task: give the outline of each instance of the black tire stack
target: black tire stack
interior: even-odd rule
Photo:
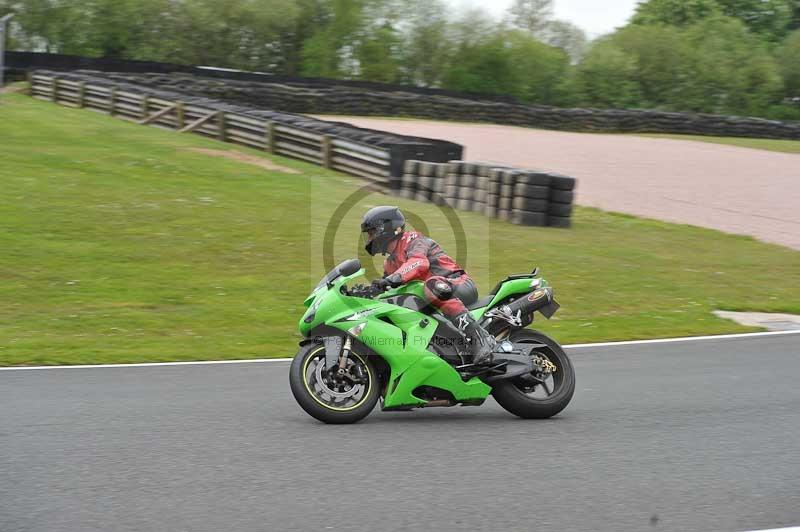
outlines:
[[[399,192],[401,197],[422,202],[432,202],[440,205],[444,203],[444,194],[446,178],[450,163],[434,163],[425,161],[407,160],[404,165],[404,171]]]
[[[572,220],[573,204],[575,196],[576,179],[571,177],[555,174],[551,174],[548,216],[548,225],[552,227],[564,228],[568,228],[572,226]]]
[[[445,205],[446,203],[444,194],[445,192],[445,186],[450,167],[449,163],[445,164],[436,164],[436,171],[434,176],[430,178],[431,190],[431,201],[437,205]]]
[[[485,213],[487,202],[488,192],[490,180],[490,174],[492,169],[491,165],[480,164],[476,165],[475,185],[474,186],[472,211],[481,213]]]
[[[445,201],[450,207],[461,210],[472,210],[474,201],[474,188],[476,180],[476,165],[472,163],[461,161],[454,161],[448,164],[448,170],[445,182],[444,197]]]
[[[399,196],[406,199],[416,199],[417,188],[417,184],[420,178],[422,161],[408,160],[404,162],[404,172],[400,184],[400,188],[398,192]]]
[[[424,202],[433,202],[460,210],[477,212],[516,224],[529,226],[569,228],[572,224],[572,215],[576,182],[574,178],[552,173],[498,167],[490,164],[455,161],[445,164],[440,164],[421,161],[406,161],[400,192],[401,197]]]
[[[425,162],[420,162],[419,169],[419,176],[416,185],[416,191],[414,199],[421,202],[430,202],[432,199],[432,193],[434,182],[438,173],[438,169],[439,165],[435,163]]]
[[[487,217],[498,218],[500,194],[500,190],[502,186],[502,177],[504,170],[500,168],[492,168],[489,172],[489,176],[487,182],[487,192],[484,213]]]
[[[484,214],[496,212],[497,204],[496,194],[492,194],[491,190],[495,188],[492,183],[497,177],[496,167],[490,164],[474,163],[459,161],[450,162],[443,192],[446,203],[452,207],[460,210],[477,212]]]
[[[510,220],[514,224],[530,226],[548,226],[548,220],[551,176],[545,173],[532,171],[525,171],[516,173],[513,185],[511,204],[512,210]]]

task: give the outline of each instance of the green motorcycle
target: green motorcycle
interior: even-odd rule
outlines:
[[[522,418],[549,418],[561,412],[571,400],[575,387],[574,369],[562,347],[547,335],[525,328],[533,322],[535,311],[550,319],[560,307],[546,281],[538,277],[538,269],[529,274],[509,276],[488,295],[468,308],[482,326],[497,338],[498,346],[490,364],[472,365],[465,357],[468,341],[449,319],[425,302],[423,282],[415,282],[381,293],[361,284],[348,289],[347,283],[365,274],[358,260],[348,260],[329,272],[305,301],[306,311],[298,326],[304,339],[290,367],[290,386],[296,400],[308,414],[325,423],[355,423],[367,416],[380,400],[383,410],[409,410],[417,408],[463,405],[478,406],[491,394],[503,408]]]

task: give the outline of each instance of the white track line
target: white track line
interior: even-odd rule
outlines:
[[[272,358],[266,359],[231,360],[207,361],[166,362],[123,364],[90,365],[36,366],[0,367],[0,371],[44,370],[49,369],[79,369],[112,368],[156,367],[167,366],[191,366],[214,365],[247,364],[283,362],[290,362],[292,358]],[[689,342],[715,340],[738,339],[745,339],[800,334],[800,331],[777,331],[769,332],[734,334],[675,338],[613,342],[565,345],[564,349],[574,349],[656,344]]]
[[[752,532],[800,532],[800,527],[788,527],[790,528],[772,529],[767,530],[751,531]]]
[[[800,330],[794,330],[790,331],[780,331],[718,335],[659,339],[597,343],[587,344],[576,344],[564,346],[566,348],[578,348],[601,347],[613,346],[636,345],[651,344],[674,343],[699,341],[732,339],[765,337],[800,334]]]
[[[84,369],[107,368],[124,368],[147,367],[178,366],[211,365],[248,364],[278,362],[290,362],[292,358],[274,358],[272,359],[223,360],[217,361],[196,361],[174,362],[135,363],[129,364],[116,364],[82,365],[25,366],[13,367],[0,367],[0,371],[33,370],[60,369]]]

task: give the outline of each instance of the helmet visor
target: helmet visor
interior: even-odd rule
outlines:
[[[370,227],[362,230],[362,238],[365,245],[371,242],[378,236],[382,233],[381,228]]]

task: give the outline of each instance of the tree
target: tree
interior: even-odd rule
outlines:
[[[467,45],[474,45],[491,39],[500,29],[489,13],[482,9],[478,8],[473,8],[465,10],[455,19],[450,21],[448,29],[447,38],[452,42],[454,46]]]
[[[440,84],[443,72],[453,51],[452,43],[448,36],[449,26],[445,4],[440,0],[415,0],[409,7],[408,29],[403,46],[403,64],[407,81],[425,86],[436,86]]]
[[[800,0],[792,0],[792,19],[789,26],[789,29],[792,30],[800,29]]]
[[[657,25],[686,26],[694,24],[711,16],[721,13],[721,7],[716,0],[648,0],[639,4],[632,20],[633,24],[652,26]]]
[[[73,3],[54,0],[28,0],[24,1],[0,0],[0,7],[4,12],[9,11],[14,12],[16,16],[14,23],[20,29],[16,34],[16,39],[23,49],[41,51],[53,53],[80,53],[83,49],[82,44],[87,27],[87,21]]]
[[[753,32],[762,36],[769,41],[775,43],[780,41],[787,35],[793,16],[794,0],[716,0],[722,7],[722,11],[726,15],[740,20]]]
[[[786,96],[792,98],[796,98],[800,97],[800,30],[795,30],[784,42],[778,54],[778,59],[785,85],[786,92]]]
[[[513,69],[509,55],[503,40],[498,34],[481,42],[465,42],[461,43],[443,76],[443,88],[486,94],[508,94],[508,89],[514,82]]]
[[[526,31],[518,30],[509,30],[502,25],[487,33],[473,33],[465,36],[465,40],[458,44],[444,73],[442,85],[446,88],[470,92],[510,95],[524,101],[543,104],[555,104],[561,100],[560,84],[569,66],[569,58],[564,51],[540,42]]]
[[[648,0],[638,6],[633,20],[634,24],[649,25],[660,25],[689,26],[721,14],[741,20],[752,32],[762,36],[765,40],[775,43],[783,39],[792,26],[793,20],[800,24],[800,7],[797,0]]]
[[[682,31],[675,26],[651,26],[629,25],[608,38],[611,43],[630,57],[636,66],[635,76],[642,98],[638,105],[650,108],[669,108],[681,99],[683,84],[689,73],[689,58],[691,54]]]
[[[542,35],[549,25],[553,18],[553,0],[515,0],[509,9],[510,21],[514,26],[536,36]]]
[[[174,24],[176,38],[174,56],[182,62],[254,70],[272,70],[279,60],[277,56],[282,35],[291,29],[299,12],[297,5],[293,0],[193,0],[189,2],[170,2],[176,11],[170,17]]]
[[[685,109],[710,112],[757,115],[764,113],[771,105],[780,101],[783,84],[777,63],[759,37],[749,32],[741,21],[728,17],[718,16],[699,23],[686,30],[685,39],[692,53],[688,61],[688,74],[680,92],[681,107]]]
[[[357,40],[363,24],[364,0],[330,0],[324,4],[323,12],[319,18],[318,25],[313,34],[305,41],[302,51],[302,66],[301,70],[304,75],[320,77],[351,77],[354,73],[352,64],[347,64],[349,57],[353,52],[353,45]]]
[[[597,43],[591,48],[578,68],[576,80],[576,88],[581,102],[585,105],[606,108],[621,108],[637,106],[641,99],[641,89],[636,79],[637,73],[636,59],[619,48],[610,40],[606,39]]]
[[[165,54],[175,34],[172,22],[176,19],[167,0],[86,0],[75,4],[86,24],[83,34],[83,54],[112,58],[132,58],[156,60],[166,60]]]
[[[359,65],[359,79],[377,82],[390,83],[398,83],[401,77],[399,51],[401,44],[401,39],[393,27],[387,22],[369,35],[359,44],[356,50],[356,55]]]
[[[276,55],[275,72],[291,76],[299,75],[302,67],[302,54],[305,43],[315,33],[316,29],[323,23],[326,11],[323,5],[327,0],[296,0],[297,14],[275,44]]]
[[[559,103],[562,97],[560,84],[566,73],[569,66],[569,58],[563,50],[544,44],[523,32],[515,31],[507,34],[505,47],[508,55],[508,61],[511,66],[509,80],[504,92],[527,102],[553,105]]]
[[[586,48],[588,41],[586,34],[581,28],[567,21],[557,20],[553,20],[547,26],[545,32],[545,42],[550,45],[563,50],[569,56],[573,63],[578,63],[582,58]]]
[[[585,32],[575,25],[567,21],[553,19],[553,0],[515,0],[508,12],[507,21],[512,27],[525,32],[544,43],[564,50],[574,62],[578,62],[582,56],[587,43],[587,38]]]

